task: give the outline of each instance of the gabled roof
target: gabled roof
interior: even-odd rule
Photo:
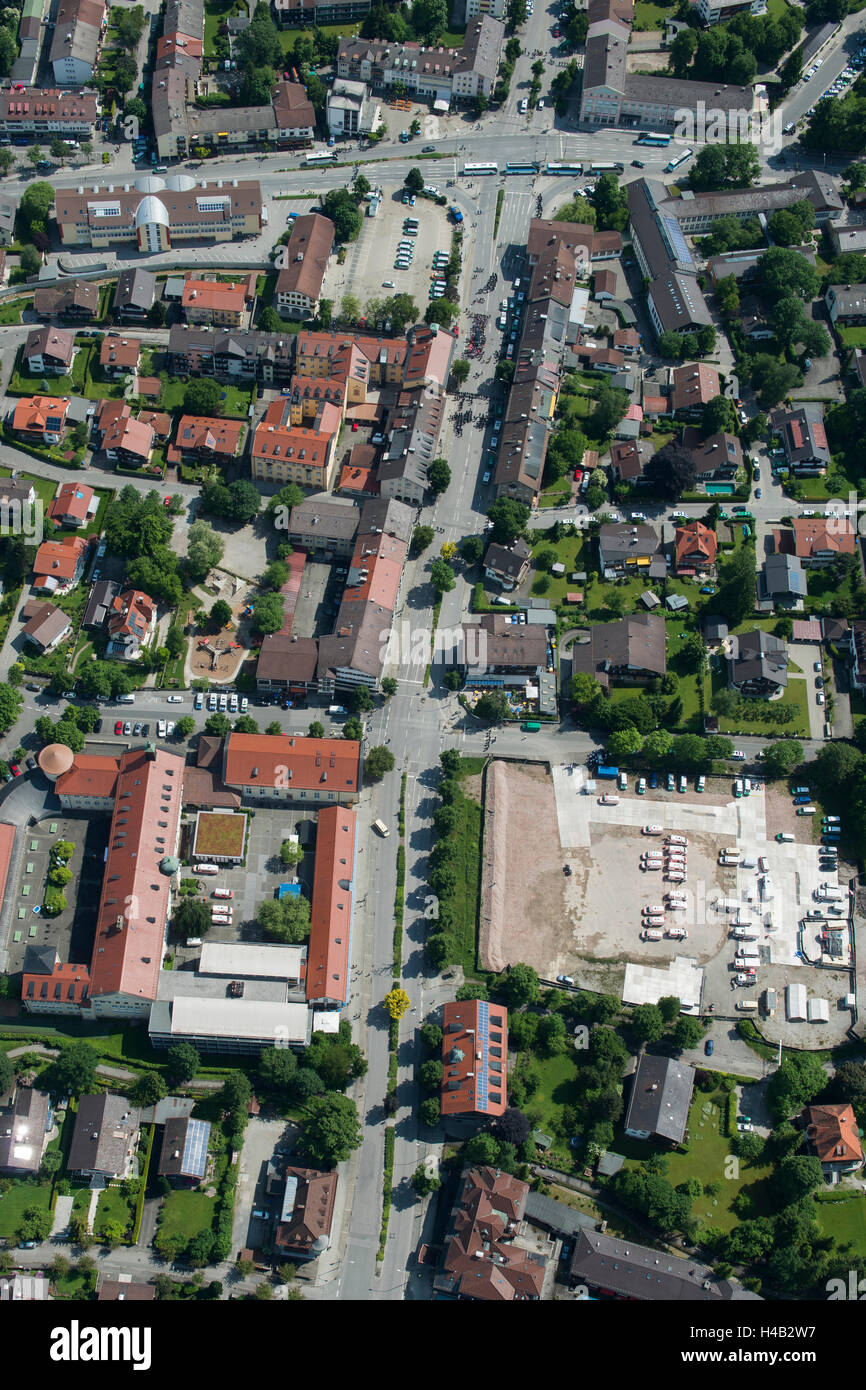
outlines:
[[[348,1000],[349,949],[352,920],[356,822],[356,813],[348,807],[330,806],[322,809],[318,817],[306,983],[306,998],[309,1003],[331,999]]]
[[[267,787],[284,786],[290,790],[316,790],[323,793],[332,791],[339,795],[353,795],[359,790],[361,749],[358,741],[342,739],[320,739],[287,735],[275,736],[232,733],[226,738],[224,746],[224,782],[231,787]]]
[[[821,1104],[808,1107],[803,1111],[807,1137],[821,1163],[849,1163],[862,1161],[864,1155],[855,1114],[851,1104]]]
[[[130,1143],[139,1126],[141,1112],[131,1105],[125,1096],[104,1093],[80,1096],[67,1165],[69,1171],[94,1171],[120,1176],[124,1174],[126,1159]]]

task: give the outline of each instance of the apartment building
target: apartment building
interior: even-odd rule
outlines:
[[[295,336],[226,329],[207,331],[182,325],[172,325],[169,331],[168,351],[172,372],[179,375],[203,375],[226,381],[255,382],[266,387],[287,386],[292,378],[295,353]]]
[[[228,462],[239,454],[245,430],[243,421],[218,417],[182,416],[178,423],[174,442],[167,450],[166,456],[169,463],[215,461]]]
[[[94,92],[69,92],[53,89],[40,89],[32,91],[20,91],[13,88],[0,91],[0,135],[9,137],[14,144],[26,144],[39,141],[49,145],[52,138],[61,137],[72,139],[89,140],[101,111],[98,95]]]
[[[286,250],[285,264],[277,276],[274,299],[279,312],[288,318],[311,317],[317,313],[322,286],[334,240],[334,226],[330,220],[316,213],[295,218]]]
[[[337,77],[365,83],[375,92],[388,92],[399,82],[413,98],[425,98],[450,104],[470,100],[479,94],[490,96],[494,88],[504,43],[505,25],[499,20],[485,14],[468,21],[462,48],[426,47],[415,42],[397,43],[385,40],[357,38],[341,40],[337,55]]]
[[[307,427],[291,424],[291,401],[279,397],[269,405],[261,422],[254,432],[251,447],[251,470],[253,479],[280,482],[293,482],[327,492],[331,489],[336,463],[336,446],[342,419],[342,412],[336,405],[322,401],[313,420]]]
[[[254,273],[244,282],[231,282],[197,278],[192,273],[185,276],[181,301],[181,309],[187,322],[196,326],[207,324],[223,327],[240,327],[255,297],[256,277]]]
[[[86,85],[95,74],[105,26],[107,22],[107,8],[105,0],[61,0],[56,13],[56,21],[48,58],[53,70],[54,80],[59,87],[81,87]]]

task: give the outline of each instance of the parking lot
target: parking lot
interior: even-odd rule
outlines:
[[[7,885],[7,891],[14,894],[6,946],[9,952],[6,970],[12,974],[21,970],[28,945],[54,948],[62,960],[77,963],[89,963],[92,953],[96,905],[101,890],[103,852],[108,841],[110,819],[108,814],[91,813],[85,816],[63,814],[46,818],[21,830],[16,851],[18,862],[15,880]],[[60,840],[70,841],[76,848],[68,865],[74,877],[62,890],[69,906],[56,916],[48,917],[41,912],[51,847]]]
[[[332,257],[325,279],[323,293],[338,305],[346,293],[358,298],[363,312],[369,298],[380,300],[399,293],[412,295],[422,318],[428,303],[433,257],[437,251],[451,254],[451,234],[446,208],[419,196],[414,207],[406,205],[401,201],[402,187],[386,187],[376,218],[364,217],[358,241],[349,246],[345,263],[340,267]],[[412,239],[414,250],[411,265],[408,269],[394,269],[397,244],[404,239],[403,222],[406,217],[416,217],[419,222],[418,235]],[[445,188],[434,165],[428,163],[424,169],[444,194]]]

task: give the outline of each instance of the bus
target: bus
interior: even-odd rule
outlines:
[[[540,165],[534,162],[528,162],[526,163],[506,163],[505,168],[506,175],[529,175],[534,176],[539,173]]]
[[[635,143],[638,145],[667,147],[670,143],[672,135],[650,131],[640,134]]]
[[[521,729],[526,732],[539,732],[541,728],[540,722],[534,721],[526,721],[521,724]]]
[[[683,164],[692,157],[693,152],[691,149],[687,149],[680,155],[672,158],[665,167],[665,172],[672,172]]]
[[[545,167],[545,171],[548,175],[557,176],[561,175],[572,176],[582,176],[583,172],[583,166],[581,162],[560,162],[548,160]]]
[[[305,167],[320,166],[337,163],[337,154],[333,151],[324,150],[305,153],[304,160]]]
[[[492,175],[498,174],[498,164],[495,162],[486,162],[484,163],[465,163],[461,172],[464,176],[468,177]]]
[[[585,173],[591,176],[599,176],[610,173],[617,173],[622,174],[624,171],[624,164],[620,162],[594,162],[587,167]]]

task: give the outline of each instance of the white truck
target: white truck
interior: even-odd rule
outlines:
[[[650,927],[641,931],[641,939],[645,941],[661,941],[663,938],[663,933],[661,929]]]

